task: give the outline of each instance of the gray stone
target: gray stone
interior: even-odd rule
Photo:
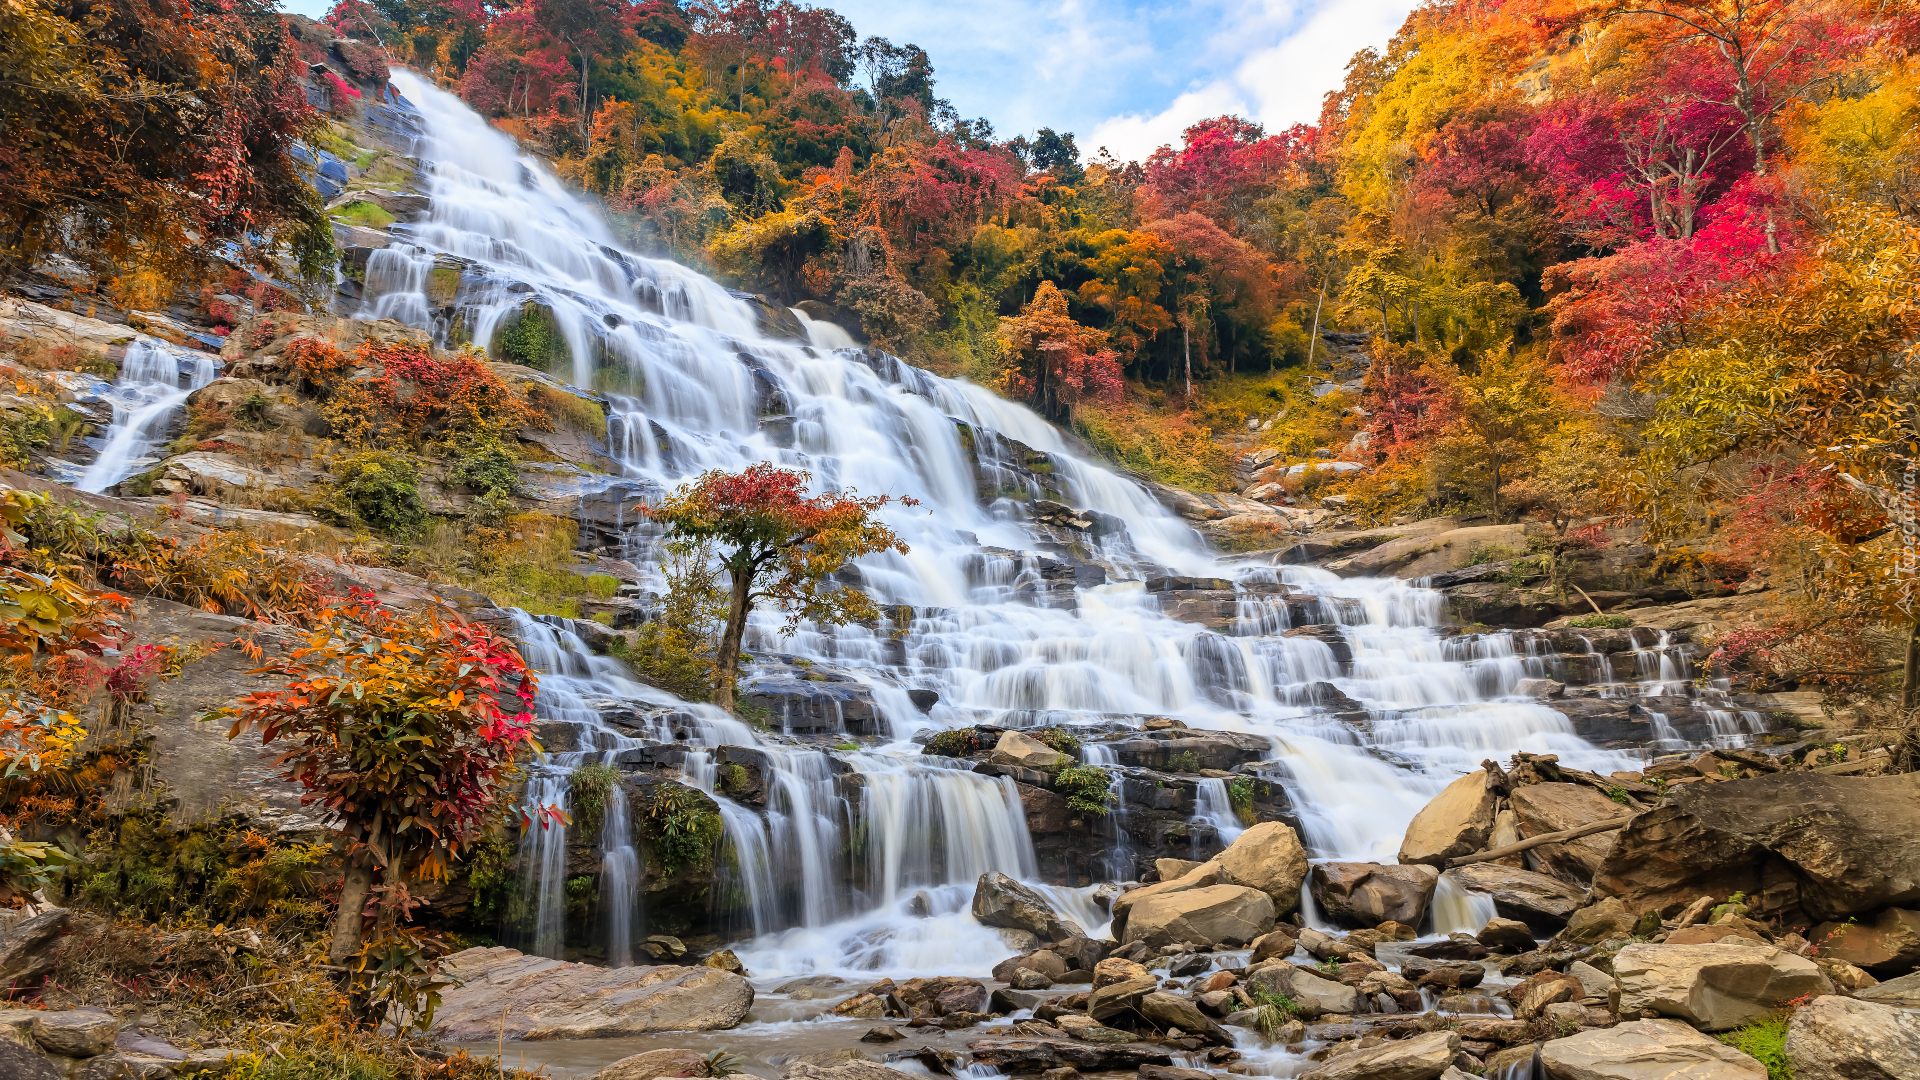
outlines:
[[[114,1048],[121,1024],[112,1015],[88,1010],[77,1010],[69,1012],[47,1012],[35,1018],[31,1028],[31,1036],[48,1053],[75,1058],[88,1058],[103,1054]]]
[[[1796,998],[1831,992],[1831,984],[1813,962],[1777,948],[1724,945],[1664,945],[1634,944],[1614,955],[1612,966],[1620,991],[1619,1014],[1631,1017],[1643,1010],[1681,1019],[1709,1032],[1727,1030],[1775,1013]]]
[[[23,1044],[7,1038],[0,1038],[0,1077],[5,1077],[9,1080],[65,1080],[63,1071],[57,1069],[43,1056]]]
[[[971,910],[974,918],[983,925],[1026,931],[1049,943],[1085,936],[1084,930],[1070,920],[1065,919],[1037,892],[1001,872],[991,871],[981,875],[977,882]]]
[[[1920,1014],[1893,1006],[1835,996],[1821,996],[1792,1014],[1785,1048],[1796,1080],[1912,1080],[1920,1075]]]
[[[1418,926],[1437,885],[1439,872],[1431,866],[1334,862],[1314,866],[1309,877],[1311,892],[1326,917],[1345,926],[1367,929],[1388,921]]]
[[[1460,1037],[1452,1031],[1437,1031],[1400,1041],[1393,1041],[1369,1048],[1341,1054],[1302,1074],[1299,1080],[1437,1080],[1449,1067],[1460,1050]]]

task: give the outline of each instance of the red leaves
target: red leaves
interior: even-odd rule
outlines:
[[[1299,124],[1278,136],[1267,136],[1262,126],[1235,116],[1222,116],[1199,122],[1185,129],[1180,151],[1163,145],[1144,164],[1148,194],[1166,213],[1199,212],[1232,230],[1251,209],[1253,202],[1266,193],[1275,175],[1309,154],[1317,133],[1314,128]]]
[[[1115,352],[1107,347],[1107,334],[1076,323],[1068,313],[1067,299],[1051,282],[1041,282],[1032,301],[1016,317],[1002,318],[1000,335],[1015,363],[1006,376],[1004,388],[1012,395],[1038,401],[1045,413],[1057,412],[1056,404],[1070,405],[1090,401],[1118,405],[1124,390],[1120,364]]]

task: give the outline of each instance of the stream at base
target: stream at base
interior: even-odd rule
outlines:
[[[607,453],[624,475],[571,477],[571,491],[618,504],[619,529],[601,547],[650,573],[654,533],[631,510],[700,472],[768,461],[809,472],[815,489],[912,497],[920,506],[882,512],[911,551],[861,560],[857,580],[891,616],[877,628],[805,626],[783,638],[776,612],[755,613],[747,651],[833,672],[865,714],[801,722],[781,714],[761,728],[646,686],[563,620],[521,617],[514,629],[541,678],[540,718],[570,730],[573,747],[533,766],[528,801],[568,806],[571,770],[593,762],[631,771],[643,758],[715,799],[725,828],[721,892],[732,906],[731,946],[763,992],[799,976],[841,975],[857,988],[884,976],[985,975],[1014,948],[967,913],[977,877],[994,870],[1036,885],[1091,935],[1105,932],[1098,885],[1137,879],[1143,867],[1117,813],[1092,828],[1100,852],[1088,881],[1047,885],[1018,784],[921,751],[928,733],[976,725],[1073,730],[1084,762],[1113,768],[1113,783],[1153,782],[1114,749],[1150,722],[1253,737],[1265,751],[1197,782],[1190,821],[1194,859],[1216,850],[1246,825],[1229,784],[1253,777],[1277,786],[1314,859],[1393,862],[1408,820],[1453,778],[1523,750],[1602,774],[1637,767],[1673,724],[1637,745],[1605,750],[1582,738],[1564,711],[1519,690],[1527,678],[1576,683],[1597,697],[1694,696],[1685,645],[1636,639],[1626,673],[1598,653],[1578,671],[1529,633],[1449,634],[1442,594],[1400,580],[1343,578],[1311,567],[1223,561],[1142,486],[1095,463],[1032,412],[968,383],[943,379],[852,343],[836,326],[797,320],[807,339],[769,337],[753,305],[689,269],[623,250],[600,216],[461,102],[401,70],[393,80],[419,110],[433,206],[423,220],[399,225],[369,271],[365,317],[401,317],[450,340],[456,326],[478,346],[536,306],[567,342],[569,361],[552,374],[600,396],[609,410]],[[745,1026],[729,1032],[511,1048],[565,1077],[637,1050],[671,1045],[747,1052],[761,1073],[779,1056],[850,1044],[872,1021],[814,1020],[823,1005],[765,993]],[[628,963],[651,931],[638,884],[648,856],[630,828],[606,825],[594,840],[598,901],[591,948],[608,963]],[[588,944],[565,936],[566,829],[530,831],[520,857],[533,914],[514,945],[554,957]],[[1425,931],[1474,930],[1492,913],[1484,898],[1443,893]],[[1205,623],[1176,618],[1164,595],[1197,588],[1231,596],[1232,617]],[[722,771],[732,747],[752,752],[766,775],[764,796],[750,805]],[[1096,523],[1076,532],[1034,520],[1035,499],[1064,502]],[[451,307],[430,309],[422,285],[437,267],[457,268],[461,282]],[[1736,741],[1757,721],[1726,705],[1725,737]],[[932,1036],[958,1050],[984,1028]]]

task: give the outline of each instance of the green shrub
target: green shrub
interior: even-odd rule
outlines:
[[[334,217],[349,224],[375,229],[385,229],[396,221],[395,217],[376,204],[362,200],[354,200],[333,211]]]
[[[1096,817],[1105,815],[1116,798],[1109,790],[1111,779],[1106,769],[1096,766],[1079,765],[1062,767],[1053,777],[1053,789],[1065,798],[1071,810],[1080,815]]]
[[[499,438],[490,436],[458,449],[447,478],[477,494],[496,498],[516,494],[521,486],[517,469],[518,458]]]
[[[1634,626],[1634,621],[1630,616],[1613,614],[1590,614],[1569,619],[1567,625],[1574,628],[1589,629],[1626,629]]]
[[[991,747],[978,730],[973,728],[959,728],[940,732],[931,737],[922,752],[926,754],[951,757],[966,757]]]
[[[1192,749],[1171,756],[1168,761],[1167,769],[1171,771],[1192,773],[1201,770],[1197,754]]]
[[[611,600],[618,592],[620,585],[619,580],[611,575],[601,574],[593,574],[586,577],[586,583],[589,594],[599,601]]]
[[[752,778],[744,766],[736,762],[728,764],[719,771],[717,785],[721,791],[731,796],[737,796],[748,790]]]
[[[1076,754],[1081,745],[1081,740],[1068,729],[1059,727],[1049,727],[1024,733],[1029,737],[1058,752],[1071,756]]]
[[[1257,1012],[1254,1024],[1264,1037],[1271,1039],[1275,1037],[1279,1029],[1298,1014],[1300,1008],[1290,997],[1265,990],[1254,990],[1249,995]]]
[[[354,456],[334,465],[335,488],[341,508],[350,516],[377,531],[397,536],[412,535],[425,522],[427,515],[418,492],[418,471],[414,462],[404,455],[388,451],[369,451]]]
[[[598,833],[604,821],[604,814],[614,788],[620,782],[620,773],[615,767],[601,763],[591,763],[575,767],[568,776],[574,825],[589,835]]]
[[[723,832],[722,820],[711,802],[703,793],[680,785],[664,783],[657,785],[646,809],[642,830],[652,855],[664,875],[670,876],[682,869],[702,870],[710,866]]]
[[[233,414],[235,425],[245,430],[256,431],[265,430],[272,426],[270,412],[274,404],[273,399],[258,391],[254,391],[234,405]]]
[[[710,653],[697,640],[680,628],[655,621],[642,626],[633,645],[622,650],[621,656],[644,682],[692,701],[710,701],[712,690],[712,666]]]
[[[1252,823],[1256,817],[1253,805],[1254,781],[1252,777],[1240,777],[1228,782],[1227,787],[1230,805],[1236,816],[1244,823]]]
[[[500,358],[542,371],[552,371],[565,365],[570,357],[565,338],[548,308],[529,302],[494,331],[491,341],[492,352]]]
[[[1760,1062],[1767,1068],[1768,1080],[1793,1080],[1794,1072],[1785,1050],[1789,1019],[1785,1013],[1761,1019],[1718,1036],[1720,1040]]]
[[[28,464],[31,454],[50,445],[53,440],[53,419],[51,411],[45,408],[9,409],[0,414],[0,467],[23,468]]]

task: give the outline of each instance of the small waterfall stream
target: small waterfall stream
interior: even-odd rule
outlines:
[[[765,730],[642,684],[617,660],[594,654],[563,620],[518,617],[514,630],[542,677],[538,715],[572,732],[573,746],[534,766],[528,799],[566,806],[571,768],[648,750],[716,801],[726,830],[725,874],[744,899],[738,954],[754,973],[985,974],[1011,948],[966,912],[977,877],[990,869],[1035,882],[1040,870],[1018,784],[921,751],[913,737],[938,728],[1068,726],[1081,733],[1084,761],[1112,768],[1115,793],[1127,778],[1106,738],[1139,731],[1150,717],[1265,740],[1264,760],[1241,767],[1283,789],[1314,858],[1393,862],[1407,823],[1445,784],[1487,760],[1526,750],[1604,774],[1640,763],[1641,748],[1603,749],[1583,739],[1565,712],[1519,691],[1522,680],[1566,677],[1538,639],[1510,634],[1450,635],[1441,594],[1404,581],[1342,577],[1311,567],[1223,562],[1143,487],[1086,459],[1036,414],[969,383],[939,378],[878,352],[856,350],[838,327],[803,320],[808,341],[769,338],[752,306],[689,269],[626,252],[593,210],[459,101],[401,70],[393,78],[420,110],[427,133],[417,152],[432,176],[432,208],[422,221],[393,227],[396,242],[369,271],[367,315],[432,325],[423,290],[435,257],[463,266],[455,308],[478,345],[536,302],[562,331],[571,359],[554,375],[601,394],[611,411],[607,449],[626,475],[593,481],[623,494],[664,491],[706,468],[736,470],[763,460],[811,472],[815,487],[914,497],[925,509],[884,512],[911,551],[862,560],[858,583],[900,619],[887,626],[804,627],[783,638],[776,612],[756,612],[745,645],[753,655],[788,654],[844,672],[871,701],[876,719],[849,750],[846,716],[819,732],[777,714]],[[617,963],[646,932],[636,885],[644,863],[631,833],[609,821],[599,834],[603,942]],[[527,838],[528,887],[539,898],[535,949],[553,956],[561,944],[566,832],[558,827]],[[1219,630],[1174,617],[1150,584],[1172,575],[1229,581],[1234,613]],[[1693,695],[1685,652],[1662,639],[1632,653],[1647,693]],[[1194,791],[1194,817],[1223,844],[1243,830],[1226,778],[1209,776]],[[1030,518],[1036,496],[1097,512],[1108,526],[1066,538]],[[1133,877],[1135,857],[1119,814],[1094,825],[1111,878]],[[721,773],[731,747],[761,755],[765,794],[748,801]],[[1448,896],[1435,922],[1459,929],[1483,917],[1478,899]],[[1082,889],[1051,894],[1089,920],[1104,921]],[[630,527],[625,553],[646,552],[650,526]]]
[[[129,345],[118,376],[109,393],[114,419],[98,448],[98,455],[74,484],[78,490],[99,494],[157,460],[154,453],[164,445],[168,430],[191,392],[212,382],[217,372],[217,360],[208,353],[175,349],[151,339],[139,338]]]

